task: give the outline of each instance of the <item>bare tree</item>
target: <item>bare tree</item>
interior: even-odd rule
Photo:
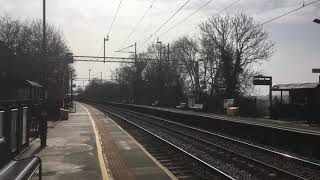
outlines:
[[[12,18],[7,15],[0,16],[0,44],[11,51],[10,57],[4,58],[0,58],[1,63],[0,70],[1,73],[8,74],[8,77],[12,79],[26,79],[41,82],[43,78],[43,68],[44,62],[42,56],[42,21],[40,20],[26,21]],[[69,73],[71,69],[68,64],[60,63],[56,64],[48,62],[46,70],[47,83],[49,97],[49,101],[59,101],[59,103],[54,102],[49,104],[56,105],[61,103],[70,86],[69,80],[70,76]],[[61,56],[70,51],[64,38],[62,32],[55,28],[55,27],[47,23],[47,52],[48,56]]]
[[[197,73],[198,71],[196,64],[197,59],[197,55],[199,55],[199,47],[197,41],[189,37],[185,36],[173,42],[172,49],[172,55],[171,55],[175,62],[179,64],[181,68],[180,67],[180,72],[182,76],[183,76],[185,80],[185,84],[187,85],[187,89],[186,89],[189,94],[192,93],[198,95],[197,89],[198,90],[200,90],[200,85],[198,75]]]
[[[7,15],[0,17],[0,41],[6,46],[10,49],[15,52],[18,46],[18,38],[21,31],[22,25],[22,24],[20,21],[12,19],[12,18]]]
[[[215,74],[216,79],[220,79],[220,83],[214,82],[225,86],[227,96],[234,96],[240,94],[243,89],[242,87],[248,87],[249,79],[254,73],[250,69],[253,64],[261,62],[268,59],[273,53],[274,42],[270,41],[267,31],[266,33],[259,24],[254,22],[253,18],[249,17],[244,14],[239,14],[234,16],[218,17],[212,17],[200,25],[202,41],[202,43],[207,45],[210,49],[204,52],[209,53],[215,52],[216,56],[216,60],[210,60],[213,61],[218,62],[217,67],[218,68]],[[220,68],[221,72],[218,72]]]

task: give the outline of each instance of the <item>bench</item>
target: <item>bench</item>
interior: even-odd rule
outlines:
[[[190,109],[197,110],[203,110],[203,104],[194,104],[193,106],[189,106]]]
[[[159,103],[159,101],[154,101],[152,104],[152,106],[159,106],[160,101]]]
[[[185,109],[187,107],[186,103],[180,103],[180,105],[176,106],[176,108],[181,109]]]
[[[31,177],[35,174],[38,169],[39,171],[39,179],[41,180],[42,178],[42,169],[41,160],[40,158],[35,156],[27,158],[21,159],[15,159],[11,150],[10,146],[8,142],[5,138],[1,137],[0,138],[0,154],[1,152],[0,159],[0,179],[3,180],[26,180],[31,179]]]

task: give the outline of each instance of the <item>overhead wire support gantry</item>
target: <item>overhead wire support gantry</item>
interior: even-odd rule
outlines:
[[[103,62],[124,63],[135,63],[135,57],[108,57],[90,56],[73,56],[73,61],[76,62],[98,62],[105,63]],[[146,61],[157,61],[157,59],[145,58],[139,58],[139,60]],[[103,60],[106,59],[105,61]]]
[[[110,63],[132,63],[132,64],[136,63],[136,56],[134,57],[105,57],[108,60],[104,61],[104,57],[95,56],[73,56],[73,61],[76,62],[96,62],[105,63],[103,62]],[[152,64],[159,64],[159,59],[147,58],[139,58],[138,57],[139,61],[143,61]],[[168,62],[176,63],[176,65],[184,66],[183,65],[185,64],[177,63],[176,61],[172,61],[168,60]]]

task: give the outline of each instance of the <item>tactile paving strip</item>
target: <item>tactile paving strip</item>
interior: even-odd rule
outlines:
[[[134,180],[135,178],[128,168],[128,166],[125,160],[123,159],[117,146],[112,139],[108,131],[104,126],[103,120],[99,118],[105,118],[101,115],[97,115],[97,114],[93,112],[92,116],[95,122],[100,135],[102,147],[103,151],[107,158],[108,162],[108,166],[111,170],[112,176],[115,180]]]

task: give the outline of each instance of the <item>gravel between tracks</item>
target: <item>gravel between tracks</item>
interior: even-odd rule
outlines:
[[[212,172],[206,167],[205,167],[201,164],[198,163],[200,162],[191,161],[193,162],[188,161],[188,158],[187,158],[182,155],[176,155],[176,156],[172,158],[175,161],[187,163],[185,162],[191,162],[186,166],[190,167],[197,176],[196,180],[197,179],[217,179],[217,175],[213,172]],[[139,142],[143,144],[146,144],[146,147],[150,146],[150,144],[153,144],[158,141],[153,138],[150,138],[154,140],[151,143],[150,140],[146,140],[146,137],[151,136],[146,133],[147,132],[141,132],[143,131],[136,128],[133,128],[129,125],[118,120],[116,120],[119,125],[127,131]],[[176,151],[168,149],[167,153],[170,154],[170,151]],[[148,141],[150,142],[145,142]]]
[[[223,154],[224,154],[222,150],[211,148],[205,147],[204,145],[199,143],[195,144],[192,139],[186,137],[180,136],[175,135],[168,131],[164,129],[159,128],[158,126],[152,125],[136,118],[134,119],[124,114],[120,114],[124,117],[129,118],[134,122],[145,128],[176,145],[199,158],[204,160],[211,165],[237,179],[243,179],[247,180],[256,179],[269,179],[273,177],[269,176],[262,176],[259,173],[263,168],[250,164],[247,164],[247,162],[241,163],[237,162],[240,160],[229,158],[231,159],[226,159]],[[258,172],[257,174],[252,174],[245,170],[248,169],[254,169],[255,172]]]
[[[160,125],[164,125],[168,127],[173,128],[178,131],[184,133],[212,142],[218,145],[247,156],[264,162],[268,164],[293,173],[303,177],[307,179],[316,179],[320,177],[320,170],[314,167],[305,166],[306,164],[290,158],[270,153],[266,153],[265,151],[258,150],[248,146],[241,144],[229,141],[225,139],[202,132],[183,127],[179,126],[166,122],[152,119],[153,123],[159,123]],[[253,176],[249,174],[243,174],[240,170],[240,173],[235,173],[237,177],[245,177],[245,179],[251,178]],[[191,150],[194,148],[182,144],[186,150]],[[217,162],[217,165],[225,170],[224,165],[220,166],[221,162]],[[161,133],[163,137],[167,135],[159,131],[156,133]],[[227,165],[227,169],[234,168],[234,167]],[[146,120],[151,120],[151,117]],[[201,153],[204,157],[207,157]]]

